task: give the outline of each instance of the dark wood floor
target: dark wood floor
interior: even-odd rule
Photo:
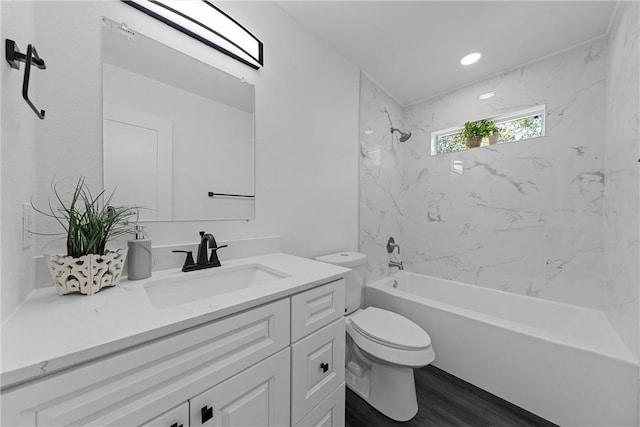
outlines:
[[[347,387],[346,404],[346,427],[385,427],[389,426],[420,427],[432,426],[436,427],[463,426],[481,427],[486,426],[499,427],[552,426],[556,425],[504,400],[430,365],[424,368],[415,370],[416,387],[419,409],[417,414],[412,420],[402,423],[391,420],[375,410]]]

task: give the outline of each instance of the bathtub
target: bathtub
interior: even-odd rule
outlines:
[[[571,305],[401,271],[365,286],[365,304],[396,312],[412,320],[429,333],[436,355],[435,366],[553,422],[565,426],[615,426],[638,425],[638,362],[622,342],[603,312]]]

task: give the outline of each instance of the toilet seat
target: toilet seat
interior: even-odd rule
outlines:
[[[410,320],[396,313],[374,307],[370,307],[360,311],[350,317],[355,330],[370,339],[382,345],[402,350],[412,351],[423,350],[427,348],[431,345],[431,340],[428,334],[419,326]]]
[[[346,330],[357,346],[369,355],[382,361],[409,367],[421,367],[433,362],[435,356],[429,335],[415,323],[404,317],[392,312],[373,307],[358,311],[352,315],[347,317]]]

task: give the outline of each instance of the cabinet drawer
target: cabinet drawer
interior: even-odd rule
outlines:
[[[47,401],[41,403],[37,413],[38,426],[55,425],[138,425],[147,421],[155,415],[184,402],[189,396],[193,396],[247,368],[287,346],[289,334],[289,304],[287,298],[279,301],[188,330],[172,336],[108,357],[65,374],[38,382],[32,387],[25,388],[24,392],[30,389],[39,394],[43,391],[37,389],[39,384],[49,387],[58,386]],[[66,390],[71,393],[62,398],[57,398]],[[82,372],[87,378],[81,377]]]
[[[173,409],[159,416],[139,427],[189,427],[189,406],[188,402],[184,402],[184,403]]]
[[[301,338],[343,316],[345,308],[345,280],[341,279],[298,294],[291,297],[291,342],[295,342]]]
[[[243,427],[254,426],[259,427],[289,425],[289,398],[290,377],[289,368],[290,352],[288,348],[242,372],[222,383],[190,399],[190,414],[191,426],[232,426]]]
[[[345,360],[345,318],[341,318],[320,330],[292,345],[292,355],[291,366],[292,376],[291,403],[292,424],[299,422],[308,412],[322,401],[335,389],[344,382],[345,376],[344,370]]]
[[[294,426],[299,427],[345,427],[345,401],[346,395],[345,384],[343,383],[315,408],[298,423]]]

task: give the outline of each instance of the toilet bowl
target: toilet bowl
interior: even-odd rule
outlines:
[[[361,308],[362,296],[364,289],[364,267],[366,256],[356,252],[344,252],[320,257],[315,259],[353,269],[346,278],[346,359],[346,383],[348,387],[381,413],[397,421],[407,421],[414,417],[418,410],[413,369],[428,365],[436,358],[429,335],[419,325],[396,313],[375,307]]]

